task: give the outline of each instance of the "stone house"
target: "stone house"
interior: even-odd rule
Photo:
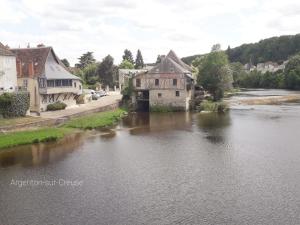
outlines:
[[[10,49],[16,55],[17,77],[18,86],[30,92],[30,111],[40,113],[38,112],[46,111],[47,105],[59,101],[65,103],[68,107],[76,104],[76,100],[82,93],[82,83],[80,78],[70,73],[54,52],[52,47],[39,46],[34,48],[24,48]]]
[[[118,72],[118,76],[119,88],[121,92],[124,88],[124,87],[128,86],[128,83],[130,79],[134,76],[139,73],[146,72],[148,71],[145,69],[119,69]]]
[[[5,47],[1,42],[0,45],[0,94],[4,92],[14,92],[17,86],[17,79],[16,62],[16,58],[13,52],[10,51],[8,47]]]
[[[194,80],[192,76],[192,69],[180,59],[177,56],[174,51],[171,50],[167,56],[162,57],[161,62],[148,71],[137,74],[133,78],[133,83],[134,91],[132,97],[132,102],[136,105],[138,109],[151,110],[151,108],[160,107],[166,107],[173,110],[184,111],[189,110],[193,96],[194,86]]]

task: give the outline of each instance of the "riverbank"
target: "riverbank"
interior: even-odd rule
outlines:
[[[46,112],[41,113],[41,116],[30,116],[18,118],[6,119],[0,119],[0,133],[13,132],[25,130],[34,130],[38,127],[54,127],[64,123],[73,118],[89,115],[94,113],[108,111],[116,109],[119,107],[119,103],[121,99],[121,94],[113,94],[115,95],[105,96],[99,100],[87,103],[83,105],[79,105],[74,108],[56,111]]]
[[[111,111],[97,113],[73,119],[65,123],[58,127],[48,128],[40,128],[35,130],[21,131],[8,133],[4,134],[0,134],[0,150],[11,147],[20,145],[37,143],[41,142],[54,141],[58,139],[62,138],[71,133],[78,132],[78,129],[88,129],[101,128],[111,126],[114,124],[126,114],[125,110],[119,108]]]
[[[268,96],[256,97],[252,97],[248,99],[228,99],[224,101],[228,102],[231,105],[273,105],[280,104],[286,102],[291,102],[300,101],[300,94],[296,95],[292,95],[280,96]]]

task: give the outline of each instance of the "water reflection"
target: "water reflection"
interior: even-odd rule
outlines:
[[[128,115],[122,122],[122,126],[129,129],[130,134],[135,135],[143,134],[144,133],[164,131],[179,129],[184,130],[191,130],[192,114],[183,112],[177,112],[173,113],[133,113]]]
[[[223,130],[231,125],[231,122],[230,113],[221,114],[215,113],[199,113],[197,117],[198,124],[198,128],[206,133],[206,139],[213,143],[217,144],[225,142],[225,138],[226,132]]]
[[[77,147],[81,145],[83,140],[83,133],[77,133],[68,136],[56,142],[42,143],[11,148],[9,150],[0,152],[0,168],[2,168],[19,165],[24,167],[31,166],[36,166],[56,161],[63,158],[68,154],[72,152],[77,149]]]

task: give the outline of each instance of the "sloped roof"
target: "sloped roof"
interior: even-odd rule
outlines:
[[[192,68],[188,65],[183,62],[176,54],[173,50],[170,50],[170,51],[166,57],[168,57],[172,59],[178,64],[187,70],[191,72],[192,70]]]
[[[52,47],[38,47],[36,48],[21,48],[11,49],[11,51],[15,53],[18,61],[22,62],[22,73],[23,75],[28,73],[28,67],[31,62],[33,62],[34,68],[34,77],[41,76],[46,76],[47,79],[80,79],[80,78],[72,74],[68,71],[64,65],[56,55]],[[17,75],[20,76],[20,74]]]
[[[16,56],[12,53],[14,52],[12,52],[0,42],[0,55],[3,56]]]
[[[34,75],[37,76],[44,76],[45,74],[45,64],[50,51],[51,51],[51,47],[40,47],[38,48],[21,48],[11,49],[12,52],[14,52],[17,58],[17,61],[20,61],[22,64],[22,74],[28,74],[28,71],[29,63],[33,62],[34,66]],[[20,74],[17,75],[20,76]],[[19,70],[18,73],[20,72]]]

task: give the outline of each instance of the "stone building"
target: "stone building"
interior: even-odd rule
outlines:
[[[151,110],[157,107],[164,107],[172,110],[185,111],[189,110],[193,94],[194,86],[194,80],[192,76],[191,68],[178,58],[174,51],[171,50],[167,56],[162,57],[161,62],[148,71],[137,74],[133,78],[133,84],[134,90],[132,98],[132,102],[136,105],[138,109]]]
[[[16,58],[14,54],[10,51],[8,47],[5,47],[1,42],[0,44],[0,94],[4,92],[12,92],[16,89],[17,85],[17,81],[16,62]]]
[[[52,47],[39,46],[35,48],[24,48],[10,49],[16,55],[17,75],[18,86],[30,91],[30,111],[39,112],[46,111],[47,105],[58,101],[67,104],[67,106],[72,106],[76,104],[76,100],[81,93],[82,95],[82,83],[79,77],[72,74],[66,69],[64,65],[56,55]]]

